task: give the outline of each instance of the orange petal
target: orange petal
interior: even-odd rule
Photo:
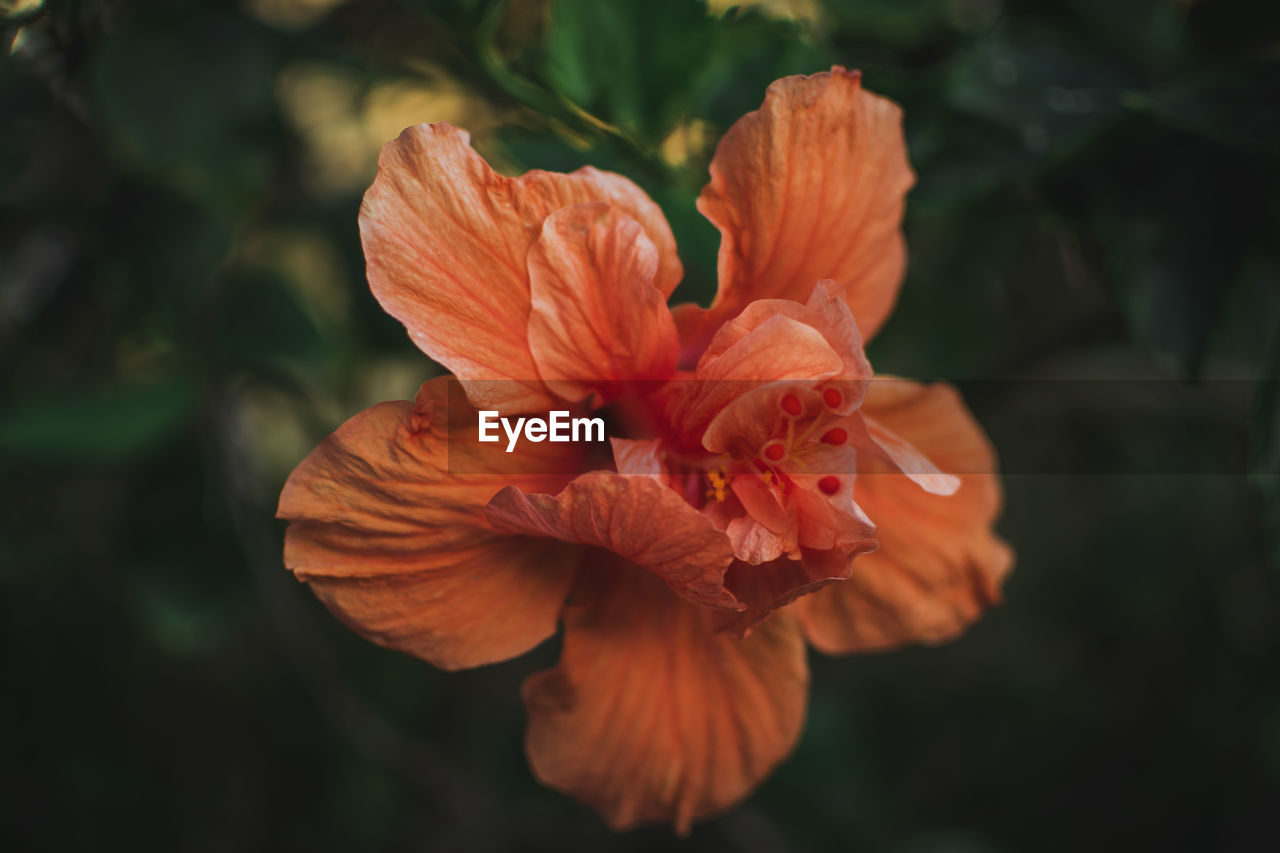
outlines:
[[[813,382],[800,383],[810,391],[782,382],[767,387],[763,382],[781,380],[828,380],[822,385],[840,391],[841,403],[835,410],[845,413],[855,410],[873,373],[863,351],[861,338],[848,307],[842,302],[832,282],[820,282],[812,288],[805,303],[776,299],[755,301],[718,330],[698,364],[696,375],[701,382],[702,408],[722,407],[705,427],[703,447],[714,452],[727,452],[737,440],[754,447],[773,434],[781,398],[788,393],[804,399],[817,391]],[[690,419],[686,428],[697,428],[701,421]]]
[[[533,299],[528,340],[540,374],[550,389],[565,399],[579,400],[598,390],[605,399],[616,395],[627,380],[664,380],[674,371],[678,348],[675,325],[662,294],[653,283],[659,264],[658,251],[638,222],[605,203],[573,205],[549,215],[527,258]]]
[[[383,308],[403,323],[419,348],[464,380],[500,380],[468,389],[474,403],[483,408],[499,408],[506,414],[548,408],[549,402],[527,342],[531,294],[525,256],[540,234],[545,217],[564,207],[585,202],[606,201],[640,223],[660,256],[654,285],[667,296],[682,277],[672,234],[659,208],[637,186],[620,176],[585,168],[568,175],[534,171],[514,180],[496,174],[469,145],[469,134],[447,123],[412,126],[383,148],[376,180],[365,195],[359,217],[371,289]]]
[[[914,382],[878,380],[871,383],[861,410],[926,455],[941,471],[959,472],[960,488],[951,496],[930,494],[875,455],[860,458],[854,498],[876,525],[880,550],[856,558],[850,579],[823,589],[797,603],[811,643],[829,654],[888,648],[911,642],[939,642],[957,635],[988,606],[1000,600],[1000,584],[1012,566],[1013,552],[993,533],[992,525],[999,513],[1002,498],[993,449],[953,388],[944,384],[922,385]]]
[[[761,476],[746,475],[734,476],[730,484],[733,494],[747,514],[735,517],[724,526],[731,542],[737,559],[754,564],[769,562],[788,552],[798,552],[796,508],[794,502],[782,502]]]
[[[767,318],[709,358],[704,358],[699,364],[695,376],[703,382],[760,382],[780,380],[817,380],[839,375],[843,366],[843,359],[818,330],[803,321],[778,312]]]
[[[957,476],[940,471],[931,460],[908,442],[872,418],[862,413],[857,413],[845,422],[853,438],[852,443],[863,455],[862,460],[866,464],[866,454],[875,455],[893,471],[906,475],[921,488],[930,493],[944,496],[954,494],[961,484]]]
[[[720,623],[740,636],[746,636],[776,610],[804,596],[850,577],[855,556],[874,548],[874,542],[867,541],[857,550],[805,551],[801,560],[784,557],[757,565],[735,560],[725,575],[725,584],[746,607],[741,613],[722,615]]]
[[[686,436],[697,437],[699,443],[713,452],[723,452],[731,441],[745,435],[759,433],[767,435],[772,428],[778,398],[792,392],[791,381],[811,387],[816,381],[839,378],[843,363],[842,358],[819,331],[803,321],[780,313],[765,320],[721,350],[700,361],[693,381],[678,381],[671,384],[665,401],[670,421]],[[708,428],[718,420],[714,433]]]
[[[503,532],[550,538],[602,548],[652,571],[689,600],[712,607],[737,609],[737,602],[723,587],[723,573],[733,558],[728,538],[707,518],[655,477],[592,472],[578,477],[557,494],[525,494],[513,486],[502,490],[491,501],[486,514],[494,527]]]
[[[660,441],[656,439],[633,440],[614,437],[610,439],[616,467],[619,474],[648,476],[657,478],[661,481],[666,482],[666,472],[662,454],[662,446]]]
[[[807,697],[808,677],[803,644],[794,622],[783,613],[767,622],[745,640],[715,630],[714,612],[679,599],[646,573],[627,566],[585,566],[565,616],[564,645],[559,667],[530,677],[523,694],[530,717],[525,746],[535,775],[544,783],[574,795],[598,810],[615,830],[646,822],[672,821],[680,833],[688,830],[692,821],[726,809],[745,797],[793,748],[802,727]]]
[[[707,371],[730,349],[775,317],[785,317],[812,327],[840,357],[842,365],[841,377],[848,381],[863,381],[872,378],[872,369],[865,355],[862,338],[852,313],[843,300],[844,289],[836,281],[824,280],[811,285],[802,302],[789,299],[762,299],[750,303],[736,316],[718,329],[699,362],[699,372]],[[846,401],[842,411],[855,409],[861,397],[860,388],[858,395]]]
[[[761,108],[738,120],[721,139],[710,168],[711,179],[698,201],[699,210],[719,228],[722,236],[718,262],[720,289],[700,332],[706,337],[753,300],[765,298],[804,299],[817,280],[833,279],[842,283],[858,326],[868,340],[879,329],[895,301],[905,266],[905,250],[900,228],[905,194],[915,179],[907,160],[901,128],[901,110],[894,103],[862,90],[859,73],[837,67],[828,73],[783,78],[770,85]]]
[[[849,554],[865,552],[875,547],[876,527],[853,497],[852,476],[835,474],[820,476],[793,476],[792,480],[799,485],[793,495],[797,505],[798,532],[797,539],[803,548],[821,551],[835,550]],[[820,484],[829,477],[837,481],[836,496],[827,495]]]
[[[352,418],[324,441],[293,471],[281,495],[278,516],[290,522],[285,539],[285,563],[344,622],[370,640],[420,657],[439,667],[454,669],[503,660],[522,653],[552,634],[579,555],[566,546],[535,545],[493,533],[484,521],[483,508],[497,489],[515,480],[529,488],[555,488],[566,478],[538,473],[572,470],[563,445],[520,455],[528,474],[512,471],[513,459],[496,446],[474,441],[475,413],[462,399],[446,400],[448,380],[438,379],[424,385],[416,402],[382,403]],[[471,471],[488,470],[495,474],[451,475],[450,462]]]

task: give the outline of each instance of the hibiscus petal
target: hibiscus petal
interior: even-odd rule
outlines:
[[[893,470],[905,475],[927,492],[944,496],[954,494],[960,485],[960,478],[940,471],[932,461],[911,444],[872,418],[860,413],[846,422],[852,434],[852,444],[861,452],[864,463],[868,454],[876,455]],[[883,382],[896,380],[879,380]]]
[[[646,822],[673,821],[678,831],[687,832],[692,821],[726,809],[744,797],[793,749],[802,726],[807,698],[808,675],[803,644],[794,622],[784,614],[768,621],[744,641],[714,628],[715,613],[678,599],[646,573],[630,566],[585,566],[566,613],[564,647],[558,667],[527,679],[523,692],[530,719],[525,745],[534,774],[546,784],[574,795],[598,810],[615,830]]]
[[[746,607],[741,613],[724,615],[721,619],[723,627],[744,637],[776,610],[802,597],[830,585],[847,579],[851,574],[854,556],[874,549],[874,541],[868,541],[851,555],[847,550],[810,551],[806,549],[799,560],[782,557],[756,566],[736,560],[726,573],[725,584]]]
[[[711,358],[704,359],[698,366],[696,377],[703,382],[760,382],[778,380],[817,380],[839,375],[843,366],[843,359],[819,331],[803,321],[779,313],[767,318]]]
[[[709,519],[689,505],[681,496],[653,477],[616,474],[612,472],[591,472],[578,477],[557,494],[526,494],[514,486],[501,490],[491,501],[486,513],[492,525],[500,531],[537,537],[546,537],[603,548],[656,574],[687,599],[710,607],[737,609],[737,602],[723,586],[723,574],[733,557],[728,539]]]
[[[365,195],[359,217],[371,289],[384,309],[403,323],[419,348],[464,380],[496,380],[468,388],[473,402],[483,408],[499,408],[507,414],[548,408],[549,402],[527,342],[531,294],[525,258],[550,213],[573,204],[606,201],[640,223],[659,255],[655,284],[665,296],[673,290],[682,274],[671,231],[658,207],[635,185],[622,177],[586,167],[568,175],[534,171],[514,180],[496,174],[470,146],[468,133],[447,123],[412,126],[383,148],[376,180]]]
[[[792,481],[798,485],[793,495],[797,506],[796,512],[798,523],[797,540],[803,548],[824,551],[834,550],[847,554],[862,553],[875,548],[876,527],[854,498],[853,477],[849,475],[832,474],[822,477],[811,475],[792,476]],[[835,495],[828,495],[819,483],[827,476],[834,477],[839,484]]]
[[[748,305],[735,317],[719,328],[701,358],[699,367],[703,369],[715,363],[730,349],[775,317],[785,317],[810,326],[818,332],[842,361],[841,377],[849,382],[869,380],[873,373],[865,355],[862,338],[852,313],[843,300],[843,287],[833,280],[822,280],[813,285],[804,303],[788,299],[760,299]],[[855,409],[861,398],[861,387],[856,397],[845,400],[843,411]]]
[[[720,289],[700,332],[707,335],[753,300],[767,298],[803,300],[816,281],[834,278],[847,288],[846,297],[864,337],[873,337],[893,306],[905,267],[905,250],[900,228],[905,194],[914,180],[903,142],[900,107],[861,88],[860,74],[837,67],[828,73],[783,78],[770,85],[761,108],[739,119],[721,139],[710,168],[711,179],[698,201],[699,210],[720,229],[722,237],[718,261]]]
[[[747,514],[735,518],[726,525],[726,533],[733,544],[736,559],[752,563],[767,562],[789,552],[799,553],[794,502],[782,503],[775,492],[761,476],[746,474],[734,477],[730,485],[734,494]]]
[[[874,457],[864,460],[856,481],[854,498],[876,524],[880,550],[856,558],[850,578],[804,598],[796,605],[813,646],[831,654],[887,648],[911,642],[939,642],[957,635],[986,608],[1000,600],[1000,584],[1012,566],[1013,552],[991,531],[1002,501],[993,449],[953,388],[944,384],[925,385],[902,381],[874,381],[870,385],[862,410],[927,456],[940,470],[959,472],[960,488],[951,496],[928,494],[910,479]]]
[[[774,531],[754,517],[748,509],[747,514],[732,517],[723,528],[730,541],[736,558],[750,565],[756,565],[770,562],[778,558],[794,546],[784,535]]]
[[[833,411],[850,413],[858,407],[872,373],[855,323],[834,282],[824,281],[814,286],[805,303],[781,299],[757,300],[718,330],[698,364],[696,376],[703,384],[699,390],[704,402],[690,412],[696,414],[722,407],[705,428],[702,445],[713,452],[725,452],[738,442],[754,448],[773,433],[783,395],[792,394],[802,403],[812,397],[826,411],[815,383],[761,385],[766,380],[826,380],[821,385],[839,391],[841,402]],[[702,422],[694,418],[685,422],[688,429],[698,429]],[[818,345],[819,337],[827,346]]]
[[[486,524],[482,511],[493,493],[513,480],[530,488],[555,488],[565,480],[553,472],[573,469],[572,449],[559,445],[520,455],[526,476],[511,470],[515,462],[497,446],[474,442],[475,412],[459,397],[450,407],[446,378],[424,384],[417,402],[382,403],[352,418],[316,448],[291,475],[281,495],[278,516],[290,522],[285,539],[285,563],[344,622],[370,640],[420,657],[441,668],[456,669],[502,660],[521,654],[553,633],[579,554],[564,545],[531,547],[529,542],[496,535]],[[495,474],[451,475],[451,463],[469,471],[489,470]]]
[[[770,434],[778,411],[778,400],[784,395],[811,387],[818,381],[840,377],[843,361],[819,330],[800,320],[780,314],[769,318],[698,365],[694,380],[674,382],[667,393],[668,417],[683,435],[701,437],[700,443],[711,452],[723,452],[733,440],[752,433]]]
[[[631,440],[613,437],[610,440],[617,470],[620,474],[648,476],[657,478],[661,481],[666,482],[666,473],[662,455],[662,443],[656,439]]]
[[[626,380],[664,380],[674,371],[678,347],[675,325],[663,294],[653,285],[659,262],[658,251],[639,223],[607,204],[596,203],[568,206],[548,217],[528,256],[532,301],[528,341],[540,374],[551,390],[565,399],[580,400],[597,390],[605,400],[620,393]]]

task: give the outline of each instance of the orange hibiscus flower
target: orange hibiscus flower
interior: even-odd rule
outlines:
[[[719,143],[698,208],[721,230],[718,295],[709,309],[665,304],[683,274],[671,232],[657,206],[628,179],[595,170],[500,177],[470,148],[467,133],[447,124],[415,126],[387,145],[359,217],[372,292],[424,352],[453,372],[466,396],[450,394],[450,378],[426,382],[413,402],[383,403],[349,420],[302,462],[284,487],[278,516],[288,521],[284,562],[343,621],[368,638],[450,670],[519,656],[565,626],[560,665],[525,682],[528,758],[539,780],[589,802],[615,827],[672,820],[679,830],[742,799],[794,747],[808,700],[805,639],[824,652],[845,653],[949,639],[997,599],[1012,553],[991,531],[1001,498],[992,449],[952,388],[873,378],[862,343],[881,326],[894,303],[906,261],[900,223],[910,172],[896,105],[861,89],[859,73],[835,70],[774,82],[761,108],[738,121]],[[518,453],[479,440],[477,409],[529,415],[558,407],[601,412],[612,431],[607,454],[580,443],[530,443]]]

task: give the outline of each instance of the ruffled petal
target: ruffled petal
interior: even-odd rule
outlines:
[[[492,494],[511,481],[532,489],[556,489],[567,479],[555,473],[573,469],[572,449],[560,444],[523,453],[518,463],[496,446],[475,442],[475,413],[460,396],[450,405],[447,379],[424,384],[416,402],[382,403],[352,418],[324,441],[292,473],[281,494],[278,516],[290,523],[285,536],[285,563],[344,623],[374,642],[412,654],[449,670],[503,660],[522,653],[552,634],[580,553],[559,543],[530,543],[493,533],[482,513]],[[492,473],[460,475],[451,473],[451,463],[466,470]]]
[[[527,343],[531,300],[526,258],[548,215],[564,207],[585,202],[607,202],[638,222],[659,253],[654,285],[667,296],[683,275],[671,232],[658,206],[628,179],[587,167],[568,175],[535,171],[514,179],[498,176],[470,146],[468,133],[447,123],[412,126],[383,148],[376,180],[365,195],[359,217],[371,289],[383,308],[403,323],[420,349],[464,380],[495,380],[469,387],[468,392],[476,406],[501,409],[506,414],[545,409],[551,404]]]
[[[874,540],[865,540],[859,548],[851,550],[805,551],[800,560],[783,557],[757,565],[735,560],[726,573],[725,584],[745,607],[743,612],[721,616],[721,625],[739,636],[746,636],[776,610],[804,596],[846,579],[851,575],[854,556],[875,549]]]
[[[803,295],[803,301],[788,299],[760,299],[749,304],[730,321],[719,327],[699,362],[699,373],[707,371],[720,362],[722,355],[776,317],[784,317],[806,325],[817,331],[841,360],[841,377],[849,381],[864,381],[871,378],[873,372],[864,352],[863,340],[852,312],[843,300],[844,288],[835,280],[822,280],[811,285]],[[861,399],[860,393],[855,397],[845,400],[841,411],[852,411]]]
[[[664,380],[673,373],[679,348],[675,325],[663,295],[654,284],[659,262],[658,251],[639,223],[607,204],[597,203],[566,207],[546,218],[541,236],[527,255],[533,302],[528,341],[540,374],[550,389],[565,399],[581,400],[594,391],[607,400],[622,392],[628,380]]]
[[[655,477],[592,472],[577,478],[557,494],[526,494],[514,486],[496,493],[486,512],[494,529],[513,534],[551,538],[605,549],[658,575],[680,594],[697,603],[717,608],[738,609],[737,601],[723,587],[723,573],[733,558],[729,540],[708,519]]]
[[[685,422],[685,429],[705,429],[702,442],[708,451],[725,452],[736,444],[755,447],[774,432],[783,396],[794,395],[803,409],[845,414],[856,410],[873,373],[862,348],[862,340],[848,307],[841,300],[835,282],[818,282],[804,303],[778,299],[756,301],[719,329],[697,366],[699,406],[688,409],[694,417]],[[839,403],[833,407],[823,400],[825,392],[836,392]],[[714,418],[704,425],[697,415],[714,411]]]
[[[905,194],[915,179],[906,157],[898,105],[862,90],[859,73],[837,67],[826,73],[782,78],[770,85],[761,108],[739,119],[721,139],[710,168],[711,179],[698,201],[699,210],[718,227],[722,235],[718,265],[720,286],[715,302],[699,325],[682,315],[682,330],[698,327],[685,342],[708,339],[715,329],[754,300],[768,298],[803,300],[816,281],[834,278],[847,288],[846,297],[864,337],[870,338],[879,329],[895,301],[905,266],[905,249],[900,228]]]
[[[766,563],[788,552],[798,551],[796,507],[794,502],[781,500],[777,489],[768,484],[763,477],[748,474],[735,476],[730,484],[733,495],[746,513],[741,515],[728,515],[729,510],[736,509],[730,502],[722,510],[730,520],[725,524],[725,530],[730,539],[737,559],[752,564]]]
[[[939,642],[955,636],[1000,598],[1000,585],[1012,566],[1013,554],[991,528],[1000,511],[1002,495],[993,449],[954,389],[947,385],[877,380],[870,385],[861,410],[925,455],[942,471],[957,473],[961,485],[952,496],[930,494],[874,454],[861,457],[853,496],[875,524],[880,550],[856,558],[849,579],[804,597],[795,606],[816,649],[835,654],[888,648],[912,642]]]
[[[864,463],[868,455],[875,455],[892,470],[905,475],[928,493],[944,496],[954,494],[961,484],[957,476],[942,472],[930,459],[901,437],[872,418],[859,412],[847,420],[846,425],[852,436],[851,444],[858,449]]]
[[[558,667],[530,677],[523,690],[530,721],[525,744],[534,774],[544,783],[573,795],[596,808],[616,830],[647,822],[673,822],[679,832],[687,831],[692,821],[722,811],[742,799],[792,750],[801,730],[807,699],[808,675],[801,633],[785,613],[769,620],[743,641],[714,627],[715,613],[677,598],[647,573],[623,566],[584,566],[565,616],[565,640]]]
[[[662,443],[655,439],[634,440],[617,438],[610,438],[611,445],[617,470],[620,474],[650,476],[666,482],[667,478],[662,456]]]
[[[725,452],[735,440],[756,440],[772,431],[779,398],[827,379],[839,379],[844,361],[819,331],[803,321],[780,313],[763,321],[713,355],[702,360],[693,379],[673,382],[665,391],[666,416],[680,434],[713,452]],[[709,429],[717,420],[716,430]]]

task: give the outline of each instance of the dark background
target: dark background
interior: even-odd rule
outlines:
[[[773,2],[736,11],[689,1],[247,0],[243,3],[1,0],[5,58],[0,65],[0,756],[0,840],[7,849],[381,849],[1025,851],[1280,850],[1280,256],[1280,5],[1262,0],[872,0]],[[453,675],[366,643],[340,626],[282,569],[274,502],[288,470],[335,425],[376,400],[407,398],[434,369],[368,294],[355,226],[378,147],[409,123],[449,119],[474,131],[478,147],[505,171],[593,164],[631,175],[665,207],[688,271],[678,298],[710,299],[717,235],[693,210],[715,140],[779,76],[839,64],[864,68],[866,85],[903,103],[911,158],[920,176],[906,212],[911,266],[899,309],[870,352],[880,371],[959,381],[1006,458],[1007,509],[1000,528],[1019,553],[1004,603],[956,643],[838,661],[814,655],[809,722],[797,751],[742,807],[677,841],[666,827],[613,836],[592,812],[534,782],[523,761],[518,682],[556,659],[555,641],[510,663]]]

